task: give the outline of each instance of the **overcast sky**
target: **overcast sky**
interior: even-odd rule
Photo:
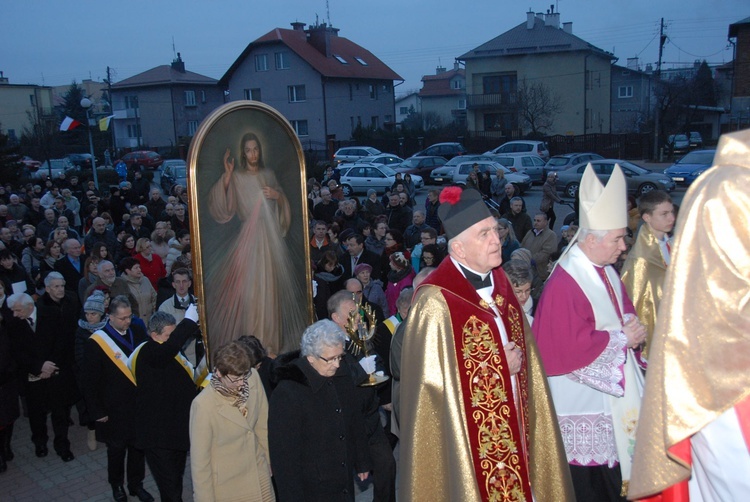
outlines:
[[[114,83],[173,60],[175,52],[180,52],[188,70],[219,79],[249,43],[276,27],[289,28],[292,21],[310,23],[330,21],[341,35],[371,51],[406,80],[396,88],[397,96],[421,87],[421,76],[434,73],[438,64],[452,69],[454,58],[524,22],[529,8],[537,12],[547,11],[553,1],[481,0],[329,0],[327,8],[325,0],[147,0],[112,1],[4,0],[0,16],[0,69],[12,84],[65,85],[88,78],[100,80],[106,77],[106,66],[112,67]],[[624,66],[628,57],[638,56],[644,64],[657,62],[659,19],[664,17],[668,39],[662,60],[668,64],[705,59],[710,63],[730,62],[733,53],[727,41],[728,25],[750,16],[750,3],[746,0],[560,0],[555,4],[563,22],[573,22],[573,34],[600,48],[613,53]]]

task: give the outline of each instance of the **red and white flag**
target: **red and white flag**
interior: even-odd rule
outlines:
[[[70,117],[66,116],[62,122],[61,123],[60,127],[60,131],[70,131],[76,127],[81,125],[81,122],[78,121]]]

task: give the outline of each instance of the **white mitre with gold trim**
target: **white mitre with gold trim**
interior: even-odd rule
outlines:
[[[582,177],[579,192],[579,216],[580,228],[592,230],[610,230],[626,228],[628,223],[627,206],[627,183],[620,166],[616,163],[606,186],[602,185],[589,162]]]

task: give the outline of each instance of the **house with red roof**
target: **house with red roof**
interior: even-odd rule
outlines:
[[[466,81],[465,72],[456,62],[451,70],[438,66],[434,75],[426,75],[421,78],[423,85],[419,92],[419,97],[421,101],[424,128],[429,129],[430,124],[435,127],[445,126],[454,123],[462,126],[466,125]]]
[[[346,38],[339,36],[339,30],[323,23],[305,28],[305,23],[294,22],[291,29],[275,28],[252,42],[246,47],[220,80],[220,85],[227,90],[229,101],[252,99],[272,106],[288,119],[306,149],[325,150],[328,139],[347,140],[357,126],[377,128],[387,128],[395,125],[394,81],[404,81],[401,77],[368,50]]]

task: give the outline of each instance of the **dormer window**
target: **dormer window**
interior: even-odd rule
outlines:
[[[334,54],[333,56],[342,64],[348,64],[348,63],[342,56]]]
[[[364,66],[368,66],[368,63],[363,60],[362,58],[355,56],[354,59],[360,64]]]

